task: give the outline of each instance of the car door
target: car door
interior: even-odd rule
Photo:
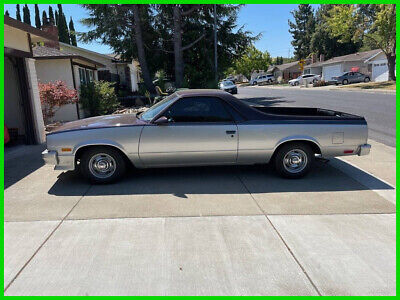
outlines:
[[[139,155],[141,160],[146,167],[153,166],[207,165],[212,164],[236,164],[237,156],[238,138],[237,127],[222,101],[218,98],[214,97],[188,97],[179,99],[161,114],[168,119],[168,123],[161,125],[150,124],[145,126],[142,131],[139,147]]]

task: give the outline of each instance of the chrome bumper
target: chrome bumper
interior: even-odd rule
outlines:
[[[358,154],[360,156],[368,155],[370,153],[371,145],[369,144],[364,144],[362,145],[361,145],[359,149]]]
[[[59,164],[58,163],[58,159],[57,152],[55,151],[48,151],[47,149],[42,152],[42,157],[46,164],[55,165]]]

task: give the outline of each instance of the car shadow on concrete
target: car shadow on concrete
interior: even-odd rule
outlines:
[[[352,174],[360,175],[359,178],[363,178],[368,184],[364,185],[327,163],[317,161],[312,171],[305,177],[301,179],[284,179],[275,174],[270,165],[240,166],[224,166],[151,169],[133,169],[120,181],[112,184],[102,185],[92,185],[88,195],[136,195],[169,194],[184,198],[189,194],[239,194],[258,193],[284,193],[353,191],[374,190],[393,190],[393,187],[373,176],[344,162],[347,168],[352,169]],[[79,173],[68,171],[60,174],[57,180],[47,193],[52,195],[63,196],[76,196],[80,195],[78,187],[82,185],[83,178]]]
[[[45,149],[45,145],[15,145],[13,146],[6,146],[4,149],[4,189],[6,189],[24,178],[38,169],[44,165],[44,162],[41,156],[41,152]]]
[[[285,103],[293,103],[296,101],[290,100],[281,100],[285,98],[286,97],[277,96],[273,96],[275,97],[254,97],[238,98],[242,101],[246,102],[250,105],[265,106],[270,106],[279,105]]]

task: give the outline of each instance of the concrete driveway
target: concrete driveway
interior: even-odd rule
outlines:
[[[5,242],[5,295],[395,295],[395,247],[395,149],[374,141],[371,156],[357,157],[317,164],[314,171],[306,178],[299,180],[286,180],[279,178],[266,166],[189,168],[146,170],[132,170],[122,182],[104,186],[86,184],[79,175],[72,172],[61,173],[40,164],[39,148],[30,151],[28,157],[24,153],[6,158],[5,180],[8,184],[4,194]],[[25,173],[26,160],[36,166]]]

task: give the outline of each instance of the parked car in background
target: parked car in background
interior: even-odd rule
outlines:
[[[260,75],[251,81],[251,85],[256,85],[266,83],[271,83],[275,81],[275,79],[274,75],[270,74],[265,74],[267,75]]]
[[[341,84],[345,85],[351,83],[368,82],[370,81],[370,77],[367,75],[363,74],[359,72],[347,72],[342,75],[337,77],[332,77],[332,82],[336,84],[336,85]]]
[[[306,84],[315,83],[321,80],[321,76],[320,75],[312,74],[306,74],[298,77],[289,81],[289,84],[293,86],[297,86],[299,85]]]
[[[228,80],[223,80],[225,81],[220,82],[219,87],[221,90],[228,92],[232,94],[237,94],[237,87],[232,81]]]
[[[233,76],[229,76],[226,78],[222,80],[225,81],[233,81],[231,82],[236,83],[236,78]]]
[[[47,135],[47,149],[41,154],[46,163],[55,165],[56,170],[71,170],[78,169],[91,181],[97,183],[108,183],[120,178],[131,163],[137,168],[219,165],[246,165],[271,163],[280,175],[287,178],[300,178],[310,171],[316,156],[328,158],[338,156],[369,154],[371,146],[367,144],[368,133],[367,122],[363,117],[327,109],[300,107],[279,107],[251,106],[221,90],[179,90],[139,115],[131,114],[119,114],[89,118],[64,124]]]

